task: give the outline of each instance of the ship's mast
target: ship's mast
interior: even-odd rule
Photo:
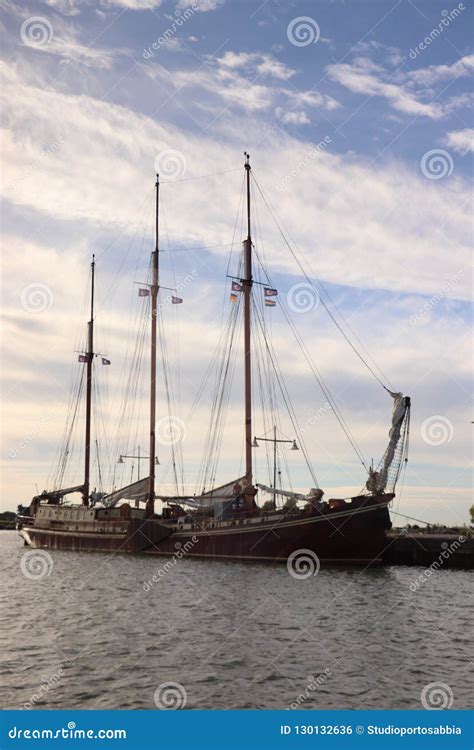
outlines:
[[[253,477],[252,466],[252,411],[251,388],[251,303],[252,279],[252,251],[251,228],[250,199],[250,173],[251,169],[249,153],[245,153],[246,160],[244,165],[246,172],[247,212],[247,237],[244,243],[244,275],[243,279],[244,309],[244,370],[245,392],[245,473],[246,487],[250,491],[246,493],[248,511],[252,509],[253,503],[252,481]]]
[[[156,376],[157,302],[159,287],[159,176],[157,173],[155,186],[156,190],[155,229],[155,248],[151,256],[151,285],[150,289],[151,305],[151,358],[150,381],[150,424],[149,457],[149,473],[148,494],[146,508],[146,517],[151,517],[154,512],[155,490],[155,464],[156,442],[155,430],[156,422]]]
[[[90,453],[91,431],[92,393],[92,370],[94,353],[93,348],[94,303],[95,257],[93,254],[91,265],[91,287],[90,310],[90,319],[88,323],[88,339],[86,357],[87,355],[86,390],[86,413],[85,436],[85,457],[84,474],[83,497],[83,505],[88,507],[89,501],[90,479]]]

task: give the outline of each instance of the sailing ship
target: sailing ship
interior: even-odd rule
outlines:
[[[253,288],[258,282],[253,273],[254,251],[251,217],[251,164],[245,153],[243,193],[245,197],[246,236],[244,240],[238,275],[232,277],[232,299],[243,306],[243,393],[245,472],[218,486],[204,487],[199,494],[166,494],[157,481],[157,322],[160,312],[159,242],[160,180],[156,176],[155,241],[151,257],[151,282],[143,292],[149,303],[150,336],[149,421],[149,465],[147,476],[118,489],[113,488],[107,493],[91,492],[91,428],[94,345],[94,256],[91,265],[90,318],[88,324],[87,350],[78,357],[86,366],[84,457],[83,482],[67,487],[54,487],[33,498],[27,511],[18,516],[17,527],[26,544],[35,548],[116,553],[138,553],[169,556],[183,550],[186,556],[214,560],[283,561],[300,552],[310,553],[325,563],[368,565],[380,563],[387,542],[386,533],[391,526],[389,506],[395,496],[395,486],[407,457],[409,429],[410,399],[382,384],[393,400],[392,418],[388,445],[376,469],[368,466],[368,478],[362,491],[350,497],[325,500],[323,490],[316,486],[305,495],[277,485],[277,445],[289,441],[294,451],[298,449],[297,440],[278,439],[276,426],[258,440],[254,435],[253,419],[252,376]],[[254,475],[253,452],[262,439],[273,446],[273,480],[267,484],[257,483]],[[265,297],[273,306],[278,293],[267,281],[264,285]],[[213,412],[209,434],[212,438],[220,428]],[[82,503],[69,502],[73,494],[81,494]],[[271,498],[264,503],[260,501],[261,494]],[[159,513],[155,505],[159,499],[162,507]]]

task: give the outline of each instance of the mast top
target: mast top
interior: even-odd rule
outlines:
[[[250,162],[250,155],[248,152],[244,152],[244,157],[245,155],[246,160],[244,165],[246,170],[250,170],[251,169]]]

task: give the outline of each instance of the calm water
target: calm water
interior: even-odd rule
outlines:
[[[202,562],[182,559],[146,592],[143,585],[166,564],[164,559],[52,552],[52,570],[46,557],[39,560],[51,574],[35,580],[22,573],[27,550],[15,532],[0,532],[2,582],[0,621],[3,662],[0,684],[1,707],[78,708],[155,709],[155,690],[159,701],[181,700],[185,690],[188,708],[288,708],[300,698],[301,708],[421,708],[420,693],[426,684],[439,681],[451,687],[454,697],[453,709],[470,707],[468,667],[473,611],[469,607],[470,573],[462,571],[438,571],[415,593],[408,588],[422,569],[398,567],[362,572],[354,569],[321,569],[316,577],[295,581],[283,567],[248,564]],[[39,573],[30,560],[27,575]]]

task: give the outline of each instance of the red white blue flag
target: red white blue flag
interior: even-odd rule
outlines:
[[[264,294],[265,298],[270,297],[276,296],[278,295],[278,291],[276,289],[270,288],[264,288]]]
[[[111,361],[108,359],[104,357],[102,357],[102,365],[111,365]]]
[[[179,304],[183,303],[183,299],[175,296],[172,296],[171,298],[172,304]]]
[[[84,354],[80,354],[78,357],[78,361],[82,363],[87,363],[88,361],[88,356]]]
[[[145,297],[149,296],[150,292],[150,290],[146,288],[139,288],[139,297]]]
[[[231,287],[232,291],[242,292],[243,290],[243,289],[242,285],[235,281],[233,281]]]

